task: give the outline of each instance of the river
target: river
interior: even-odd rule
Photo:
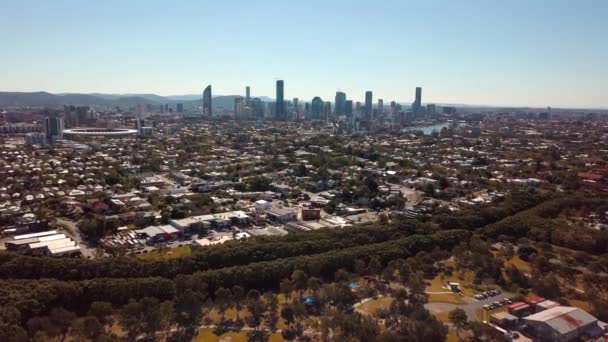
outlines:
[[[443,128],[447,128],[450,124],[446,122],[445,123],[433,124],[434,125],[418,126],[407,127],[402,130],[402,131],[406,132],[411,131],[422,131],[424,135],[429,135],[434,131],[440,132]]]

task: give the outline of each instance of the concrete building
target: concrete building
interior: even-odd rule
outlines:
[[[274,208],[274,207],[265,211],[268,217],[276,221],[283,223],[292,222],[290,221],[295,221],[297,217],[297,214],[295,210],[279,208]]]
[[[272,206],[272,203],[265,200],[259,200],[255,202],[255,208],[257,212],[262,212],[265,210],[266,210]]]
[[[320,209],[316,208],[302,208],[301,212],[302,218],[302,220],[306,221],[313,220],[319,220],[321,217],[321,213]]]

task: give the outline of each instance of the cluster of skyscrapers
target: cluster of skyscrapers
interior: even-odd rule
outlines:
[[[411,111],[403,111],[401,105],[391,101],[390,107],[385,108],[383,99],[379,99],[374,107],[373,91],[366,91],[364,103],[348,100],[346,93],[337,90],[333,104],[329,101],[323,101],[318,95],[309,102],[302,103],[297,97],[290,101],[285,101],[285,85],[283,80],[276,80],[276,94],[274,102],[266,103],[260,99],[251,97],[251,88],[246,85],[244,97],[239,96],[234,99],[233,113],[237,120],[259,120],[270,119],[280,121],[302,120],[311,121],[345,121],[357,126],[368,126],[375,122],[381,121],[390,125],[401,125],[405,122],[417,119],[426,119],[435,114],[435,105],[428,104],[425,108],[422,104],[422,87],[417,87],[415,91],[415,99],[411,106]],[[207,116],[212,114],[212,101],[211,84],[204,89],[202,103],[202,114]]]

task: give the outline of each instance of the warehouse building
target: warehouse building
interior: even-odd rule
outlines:
[[[139,237],[147,240],[151,242],[168,241],[173,239],[179,236],[180,231],[172,226],[170,225],[163,225],[161,226],[152,226],[137,230],[135,232]]]
[[[194,216],[182,219],[174,219],[169,221],[170,225],[174,227],[182,233],[192,229],[209,229],[213,228],[222,229],[228,228],[233,225],[240,226],[250,225],[251,219],[245,212],[237,210],[235,211],[211,214],[206,215]]]
[[[546,341],[565,342],[583,340],[604,335],[604,326],[596,318],[580,308],[561,306],[557,306],[526,317],[523,320],[528,327],[527,331],[531,336],[539,341]]]
[[[64,234],[59,234],[54,230],[48,231],[22,235],[14,236],[12,240],[5,243],[7,250],[20,252],[32,255],[59,256],[71,256],[80,254],[81,251],[79,246],[77,246],[76,242]]]

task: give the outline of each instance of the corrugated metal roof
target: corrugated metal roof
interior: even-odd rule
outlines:
[[[563,335],[577,329],[592,324],[598,320],[593,316],[581,309],[573,307],[557,306],[526,317],[525,320],[530,321],[544,322],[558,332]]]

